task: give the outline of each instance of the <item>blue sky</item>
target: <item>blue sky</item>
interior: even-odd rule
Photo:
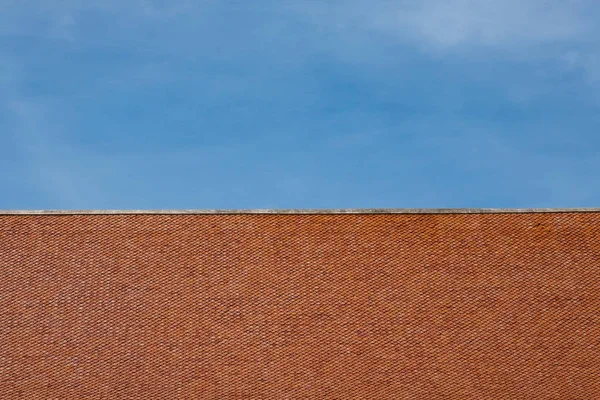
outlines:
[[[0,0],[0,209],[255,208],[420,207],[600,207],[600,3],[593,0],[449,0],[390,1],[324,0],[187,1],[111,0]]]

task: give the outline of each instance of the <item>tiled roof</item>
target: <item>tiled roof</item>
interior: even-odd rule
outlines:
[[[460,214],[503,213],[536,213],[589,212],[600,212],[600,208],[475,208],[380,208],[364,209],[341,208],[337,209],[192,209],[188,210],[174,209],[150,210],[0,210],[0,215],[113,215],[164,214]]]
[[[528,399],[600,399],[600,210],[472,210],[468,211],[334,210],[327,212],[197,212],[0,212],[0,399]]]

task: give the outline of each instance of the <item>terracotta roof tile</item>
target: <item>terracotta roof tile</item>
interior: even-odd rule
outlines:
[[[528,399],[600,399],[600,212],[500,213],[212,214],[0,215],[0,399]]]

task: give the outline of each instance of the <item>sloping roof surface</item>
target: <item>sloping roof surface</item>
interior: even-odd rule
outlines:
[[[513,213],[199,214],[0,215],[0,399],[558,399],[600,399],[600,212],[523,212]]]

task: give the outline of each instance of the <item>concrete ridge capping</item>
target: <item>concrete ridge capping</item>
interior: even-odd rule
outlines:
[[[218,214],[465,214],[540,213],[596,212],[600,212],[600,208],[371,208],[363,209],[238,209],[226,209],[154,210],[0,210],[0,215],[137,215],[156,214],[160,215],[185,214],[213,215]]]

